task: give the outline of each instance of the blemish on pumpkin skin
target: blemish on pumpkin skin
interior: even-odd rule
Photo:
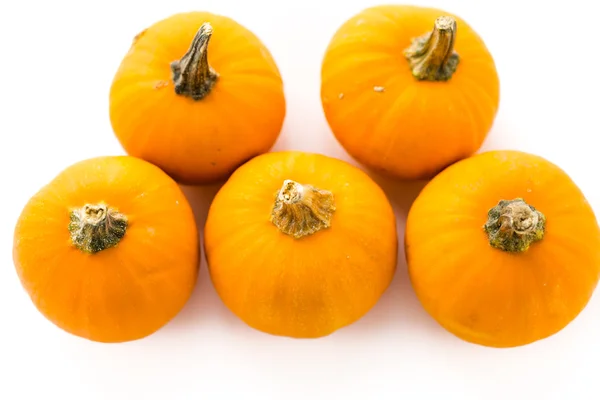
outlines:
[[[162,80],[164,81],[159,81],[155,84],[154,88],[157,89],[161,89],[169,85],[169,83],[170,82]]]
[[[212,166],[216,166],[216,162],[212,162],[210,163]]]
[[[133,44],[135,44],[147,31],[147,29],[144,29],[133,38]]]
[[[381,93],[385,91],[385,88],[382,86],[374,86],[373,90],[376,92]]]

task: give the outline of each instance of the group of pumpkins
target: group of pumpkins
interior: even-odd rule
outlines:
[[[323,337],[358,320],[373,307],[390,284],[396,269],[399,243],[394,212],[383,190],[360,168],[324,155],[295,151],[270,152],[281,131],[286,109],[282,78],[269,51],[254,34],[231,19],[205,12],[188,12],[168,17],[138,34],[116,73],[110,92],[110,118],[115,135],[128,155],[92,158],[70,166],[32,197],[20,215],[14,235],[14,263],[21,282],[40,313],[66,332],[98,342],[121,342],[144,338],[161,328],[181,310],[195,287],[202,250],[193,212],[178,184],[205,184],[226,180],[211,204],[204,230],[204,250],[212,283],[225,305],[249,326],[269,334],[299,338]],[[600,270],[600,231],[593,211],[580,190],[563,170],[541,157],[517,151],[492,151],[476,154],[493,123],[499,103],[499,81],[494,62],[482,39],[460,18],[441,10],[412,6],[390,5],[368,8],[345,22],[331,40],[322,63],[321,100],[327,122],[339,142],[360,165],[399,180],[429,179],[408,212],[404,242],[410,280],[422,307],[446,330],[468,342],[494,347],[514,347],[534,342],[560,331],[585,308],[598,282]]]

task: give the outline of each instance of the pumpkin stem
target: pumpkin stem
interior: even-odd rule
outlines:
[[[546,219],[544,215],[532,206],[526,203],[523,199],[518,198],[513,200],[502,200],[494,207],[489,210],[488,215],[488,220],[484,226],[484,230],[488,235],[490,245],[501,250],[514,253],[526,251],[532,243],[536,242],[542,239],[544,235]]]
[[[172,78],[176,94],[186,96],[196,100],[200,100],[207,96],[210,92],[217,80],[218,75],[208,63],[207,47],[212,34],[212,26],[208,23],[203,23],[197,32],[188,51],[180,60],[171,63]]]
[[[333,194],[329,191],[319,189],[309,185],[304,185],[291,180],[285,180],[280,191],[276,194],[276,198],[271,215],[271,222],[283,233],[298,239],[329,227],[335,207]]]
[[[455,71],[459,62],[459,56],[454,50],[454,44],[456,36],[457,26],[455,19],[449,16],[440,16],[435,21],[433,31],[413,39],[411,45],[403,52],[408,61],[414,77],[419,80],[436,81],[446,81],[450,79]]]
[[[124,236],[127,228],[128,222],[126,216],[120,213],[116,210],[103,204],[87,204],[82,207],[71,211],[70,218],[69,230],[72,243],[78,249],[87,253],[94,254],[110,247],[116,246]]]

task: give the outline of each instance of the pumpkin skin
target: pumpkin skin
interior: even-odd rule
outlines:
[[[389,285],[395,272],[398,248],[395,216],[385,194],[369,176],[359,169],[343,161],[318,154],[288,151],[260,155],[239,168],[219,191],[210,207],[205,228],[204,243],[211,279],[219,295],[227,307],[249,326],[268,334],[298,338],[316,338],[325,336],[358,320],[372,308]],[[297,210],[295,214],[278,213],[274,205],[287,180],[316,187],[323,197],[306,198],[308,206],[320,210],[324,226],[316,227],[318,223],[302,225],[292,222],[315,217]],[[315,233],[294,236],[303,225],[307,230],[316,229]]]
[[[188,12],[174,15],[156,23],[138,35],[117,71],[110,90],[110,119],[116,136],[127,153],[155,164],[180,183],[201,184],[223,180],[240,165],[252,157],[267,151],[273,146],[281,130],[286,110],[282,79],[277,66],[267,48],[253,33],[230,18],[205,12]],[[202,30],[202,40],[208,43],[206,48],[197,50],[207,56],[210,70],[219,76],[193,99],[189,93],[177,94],[172,63],[183,58],[190,48],[195,37]]]
[[[127,156],[93,158],[76,163],[63,171],[31,198],[22,211],[15,228],[13,254],[16,270],[23,286],[38,310],[55,325],[74,335],[97,342],[122,342],[140,339],[157,331],[180,311],[192,293],[197,277],[200,251],[197,230],[192,210],[178,185],[159,168],[142,160]],[[104,232],[121,233],[120,240],[114,236],[99,236],[107,241],[73,241],[71,235],[77,233],[77,219],[73,220],[73,210],[79,210],[87,204],[108,206],[111,213],[96,214],[105,216],[96,232],[84,231],[84,235],[98,235]],[[119,216],[126,218],[126,229],[119,225]]]
[[[490,131],[499,105],[499,80],[494,61],[483,41],[471,27],[459,17],[439,9],[400,5],[388,5],[368,8],[351,18],[340,27],[331,40],[324,56],[321,71],[321,100],[326,119],[336,139],[354,159],[371,169],[399,179],[429,179],[445,167],[476,152]],[[451,16],[456,22],[453,48],[459,56],[453,74],[415,77],[405,51],[410,48],[413,40],[432,32],[439,16]],[[450,23],[447,18],[441,22]]]
[[[405,239],[405,247],[410,279],[417,295],[425,310],[448,331],[469,342],[491,347],[514,347],[528,344],[548,337],[562,330],[584,309],[597,285],[600,271],[600,231],[593,211],[583,194],[567,174],[557,166],[538,156],[517,151],[490,151],[459,162],[449,167],[429,182],[411,207],[407,220]],[[511,200],[521,198],[546,218],[537,218],[538,228],[545,222],[543,236],[538,234],[517,251],[504,250],[501,246],[522,241],[524,236],[510,231],[510,218],[495,220],[497,214],[488,214],[490,209],[495,210],[500,200]],[[506,223],[509,241],[491,241],[485,228],[488,220]],[[513,218],[513,223],[518,225],[519,219]],[[496,224],[500,234],[502,224]]]

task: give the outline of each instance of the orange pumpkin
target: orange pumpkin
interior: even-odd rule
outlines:
[[[593,211],[582,192],[563,170],[539,156],[516,151],[490,151],[456,163],[438,175],[427,185],[411,207],[407,220],[405,242],[409,274],[416,293],[424,308],[447,330],[466,341],[492,347],[513,347],[523,345],[551,336],[564,328],[583,310],[596,287],[600,272],[600,231]]]
[[[479,149],[492,126],[499,104],[499,80],[493,59],[482,40],[472,28],[459,17],[438,9],[410,6],[391,5],[368,8],[356,15],[343,24],[331,40],[323,60],[321,75],[321,98],[325,115],[333,134],[350,155],[369,168],[402,179],[429,179],[449,164],[473,154]]]
[[[138,35],[118,69],[110,90],[110,119],[116,136],[128,154],[142,158],[158,166],[179,182],[191,184],[207,183],[224,179],[245,161],[270,149],[278,138],[285,115],[285,102],[282,79],[275,63],[267,48],[252,32],[227,17],[204,12],[179,13],[156,23]]]
[[[229,309],[251,327],[270,334],[299,338],[314,338],[327,335],[358,320],[373,307],[389,285],[395,272],[398,248],[395,216],[385,194],[371,178],[359,169],[343,161],[318,154],[286,151],[260,155],[239,168],[219,191],[210,207],[205,228],[204,243],[211,278],[219,295]]]
[[[192,210],[177,184],[156,166],[130,156],[94,158],[79,162],[67,168],[30,199],[19,217],[14,236],[14,261],[19,278],[38,310],[55,325],[77,336],[99,342],[123,342],[142,338],[156,331],[174,317],[182,308],[191,294],[196,281],[199,262],[198,234]]]

